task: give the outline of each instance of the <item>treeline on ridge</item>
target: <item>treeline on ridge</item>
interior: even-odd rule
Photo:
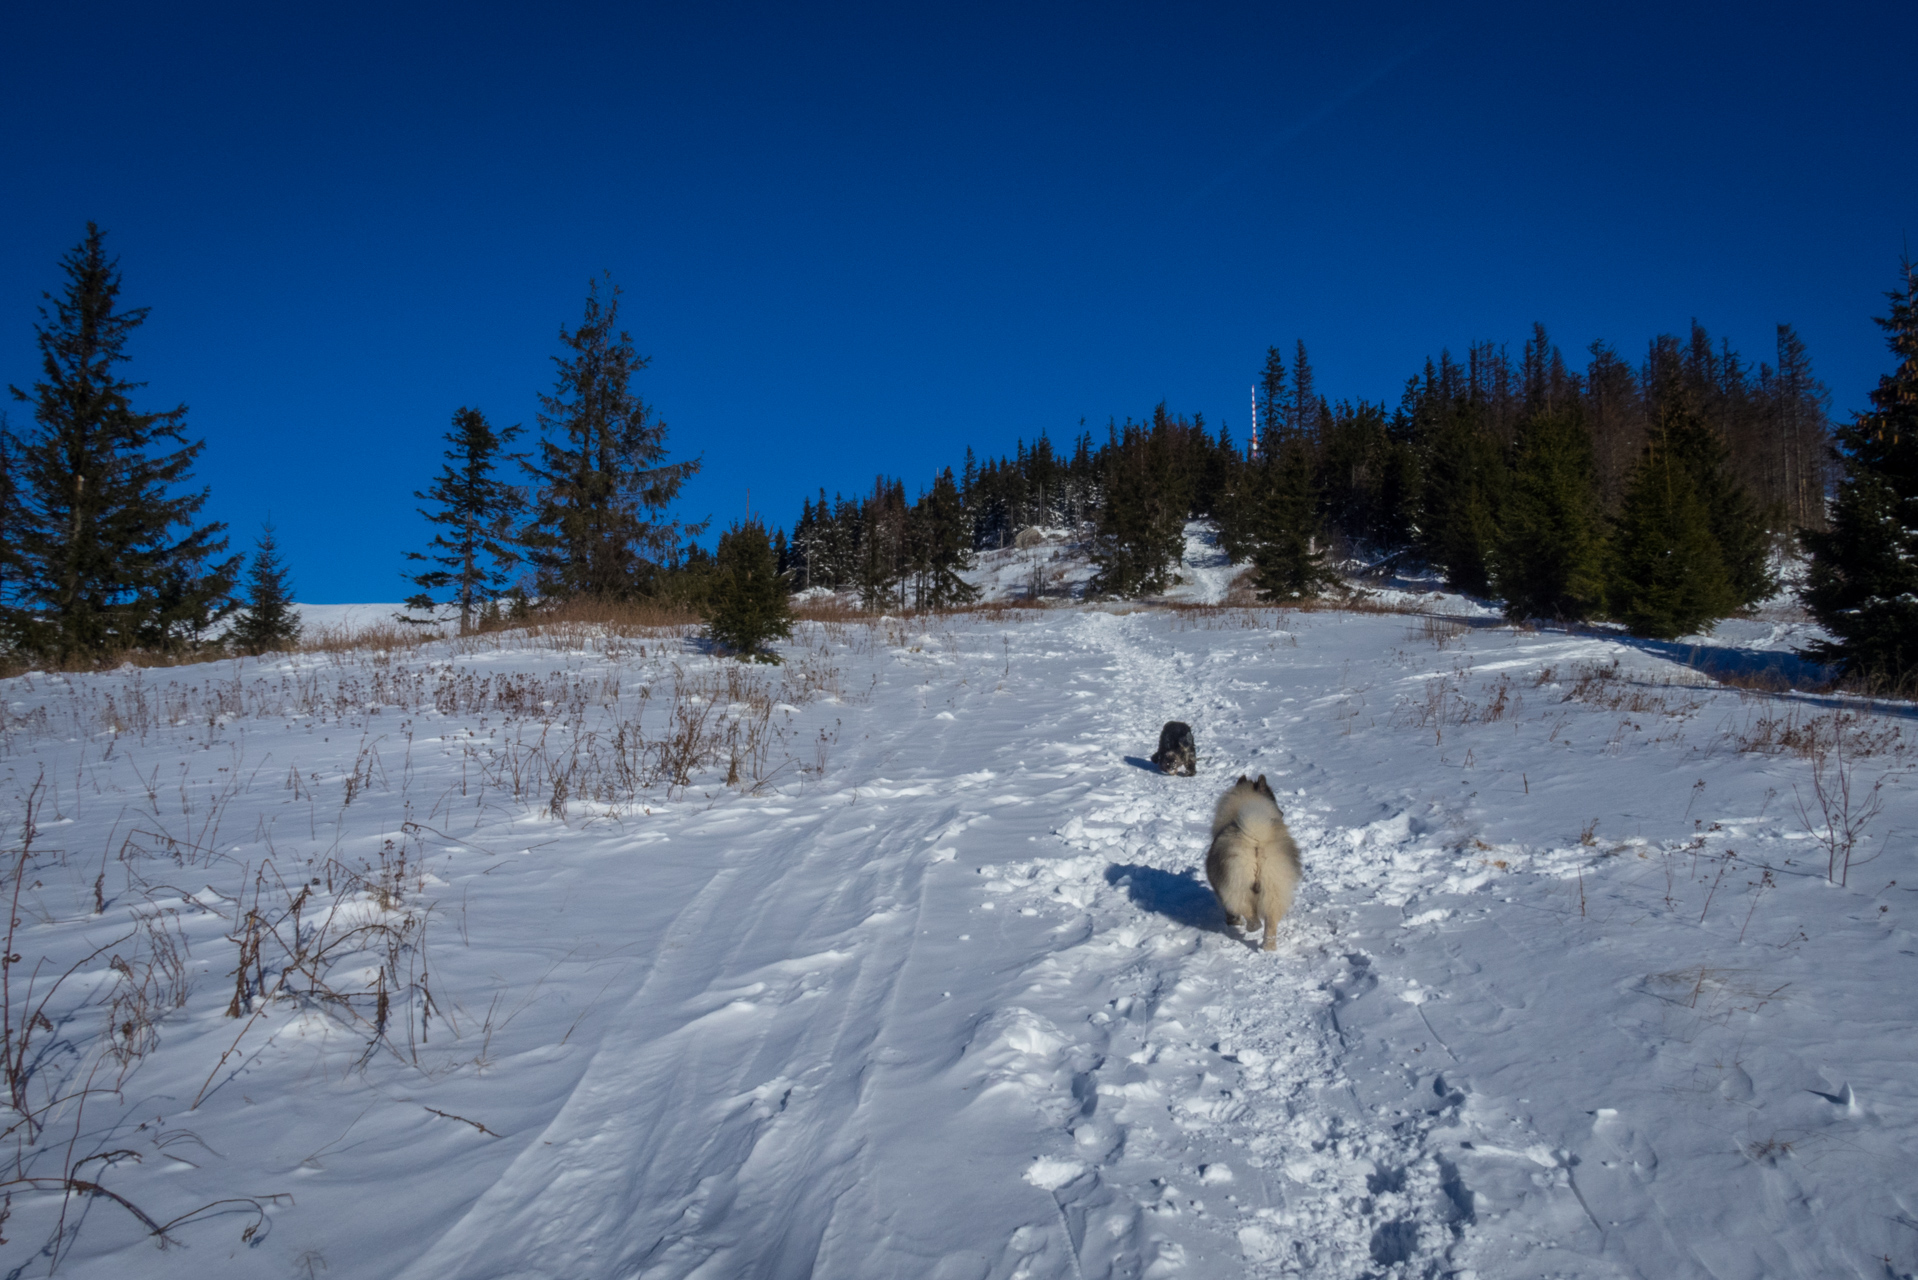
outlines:
[[[701,460],[669,457],[666,427],[635,389],[647,362],[617,323],[619,290],[591,287],[580,325],[563,329],[552,392],[542,395],[533,447],[510,452],[520,427],[494,427],[476,407],[455,410],[440,473],[417,497],[435,536],[411,557],[412,609],[456,615],[462,632],[581,601],[700,613],[721,649],[771,659],[764,643],[790,626],[786,594],[814,588],[855,591],[866,608],[950,608],[976,597],[964,575],[978,551],[1012,545],[1030,528],[1063,529],[1090,551],[1093,595],[1137,598],[1166,590],[1181,564],[1186,522],[1206,516],[1267,601],[1295,601],[1412,564],[1435,569],[1454,589],[1499,598],[1514,619],[1614,620],[1647,637],[1686,635],[1774,593],[1777,553],[1796,539],[1810,555],[1801,599],[1835,639],[1814,652],[1878,683],[1903,688],[1918,673],[1918,279],[1908,261],[1881,324],[1898,363],[1871,394],[1872,407],[1834,433],[1803,342],[1780,325],[1772,361],[1753,365],[1694,323],[1687,337],[1658,336],[1635,362],[1596,342],[1576,369],[1537,325],[1516,356],[1490,343],[1425,362],[1392,404],[1321,395],[1302,341],[1287,355],[1272,347],[1258,376],[1256,428],[1244,443],[1165,407],[1056,448],[1046,434],[1003,458],[965,456],[909,501],[904,481],[881,475],[864,494],[806,499],[790,536],[752,516],[733,523],[709,553],[671,509]],[[10,658],[83,665],[127,653],[263,652],[292,643],[299,631],[288,574],[268,525],[247,568],[191,481],[203,443],[186,435],[186,407],[141,411],[118,367],[148,311],[120,303],[121,274],[91,223],[35,325],[41,377],[12,396],[32,408],[31,428],[0,431],[0,650]]]
[[[1502,597],[1514,615],[1567,621],[1614,616],[1648,635],[1679,635],[1772,594],[1771,553],[1797,528],[1822,529],[1831,473],[1827,394],[1814,376],[1804,345],[1788,325],[1778,327],[1775,362],[1751,365],[1695,323],[1686,339],[1660,335],[1635,366],[1601,342],[1576,371],[1538,325],[1515,361],[1504,346],[1474,344],[1462,362],[1445,351],[1408,380],[1396,405],[1320,395],[1304,344],[1268,351],[1258,390],[1259,428],[1245,446],[1161,405],[1145,421],[1109,425],[1102,442],[1083,431],[1063,453],[1043,435],[1011,456],[979,462],[971,452],[909,505],[902,481],[880,477],[864,497],[806,500],[781,558],[793,587],[855,588],[868,605],[936,607],[965,597],[957,576],[966,552],[1009,546],[1026,526],[1071,528],[1091,545],[1098,594],[1132,596],[1162,591],[1179,565],[1184,521],[1211,517],[1234,561],[1252,561],[1263,596],[1277,600],[1314,596],[1337,580],[1333,570],[1382,572],[1414,558],[1438,570],[1453,589]]]

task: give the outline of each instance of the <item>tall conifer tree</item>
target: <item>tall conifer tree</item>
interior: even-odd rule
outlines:
[[[1777,368],[1765,387],[1778,466],[1779,500],[1785,511],[1788,528],[1825,529],[1827,516],[1826,504],[1832,476],[1830,461],[1831,434],[1827,408],[1830,394],[1813,372],[1808,349],[1789,324],[1779,324],[1776,331]]]
[[[409,552],[406,559],[436,566],[406,577],[421,590],[405,602],[410,610],[430,611],[439,605],[432,593],[452,588],[450,603],[458,606],[460,634],[471,632],[485,606],[499,598],[510,584],[510,571],[519,561],[511,526],[525,506],[518,489],[495,476],[504,448],[522,431],[518,424],[496,431],[478,409],[462,407],[454,412],[442,469],[427,492],[415,491],[414,498],[435,504],[435,510],[420,509],[421,516],[440,527],[425,553]]]
[[[971,565],[969,534],[953,473],[949,467],[936,477],[932,489],[921,496],[911,514],[912,563],[915,589],[915,604],[917,608],[946,609],[967,603],[976,598],[978,590],[958,575]]]
[[[1599,504],[1591,438],[1574,408],[1537,411],[1521,423],[1514,469],[1504,508],[1493,565],[1495,589],[1505,598],[1507,615],[1515,619],[1542,617],[1575,622],[1600,610],[1604,596],[1603,520]]]
[[[1479,423],[1477,414],[1468,404],[1454,403],[1428,442],[1423,470],[1423,511],[1418,532],[1430,558],[1441,568],[1449,585],[1461,591],[1482,595],[1490,590],[1490,567],[1496,548],[1500,512],[1508,476],[1499,445]]]
[[[1284,408],[1284,431],[1289,436],[1310,437],[1315,433],[1318,422],[1319,401],[1314,376],[1303,339],[1296,340],[1290,390]]]
[[[1834,639],[1812,647],[1810,656],[1842,665],[1847,672],[1904,692],[1918,686],[1918,269],[1908,258],[1902,265],[1901,287],[1890,292],[1890,315],[1878,320],[1897,363],[1870,394],[1871,408],[1837,431],[1841,479],[1830,509],[1830,529],[1801,535],[1812,559],[1801,599]]]
[[[1607,589],[1608,611],[1638,635],[1667,640],[1696,632],[1737,607],[1737,596],[1712,533],[1708,503],[1698,489],[1694,472],[1669,436],[1670,422],[1654,431],[1631,474],[1612,539]]]
[[[129,397],[145,384],[119,378],[115,368],[149,309],[121,307],[119,265],[105,255],[101,229],[89,222],[85,239],[62,259],[67,284],[58,298],[48,293],[36,329],[42,376],[30,392],[12,388],[15,399],[33,405],[34,426],[24,439],[9,439],[14,493],[4,534],[13,565],[3,606],[13,640],[24,648],[69,661],[128,647],[175,648],[190,643],[228,612],[241,557],[214,560],[227,546],[222,523],[195,524],[207,491],[181,491],[204,444],[185,436],[185,405],[161,412],[136,411]]]
[[[1661,431],[1669,447],[1692,472],[1695,485],[1706,506],[1710,528],[1719,550],[1736,608],[1755,604],[1771,595],[1778,585],[1768,566],[1769,539],[1757,505],[1730,469],[1728,449],[1720,433],[1682,398],[1663,409]]]
[[[20,527],[14,478],[16,445],[10,434],[6,415],[0,411],[0,610],[10,601],[9,589],[15,580],[19,565],[16,547],[16,529]]]
[[[523,535],[543,595],[626,599],[654,594],[661,565],[678,560],[681,539],[704,529],[663,518],[685,480],[698,471],[700,460],[666,463],[666,427],[632,388],[632,380],[650,361],[637,353],[630,335],[618,328],[619,288],[610,285],[603,301],[597,280],[590,285],[584,317],[576,330],[560,329],[567,353],[553,358],[559,373],[553,394],[541,396],[543,437],[525,468],[538,489],[532,522]]]
[[[905,604],[905,581],[908,570],[908,513],[903,482],[878,476],[870,496],[863,505],[858,521],[859,539],[855,574],[864,608],[878,610]]]
[[[1128,422],[1122,431],[1115,430],[1107,450],[1103,493],[1089,555],[1097,569],[1088,589],[1098,595],[1129,597],[1163,591],[1183,554],[1184,496],[1169,491],[1170,460],[1144,427]]]
[[[1260,598],[1277,602],[1316,597],[1338,580],[1326,565],[1309,444],[1300,435],[1287,432],[1266,466],[1253,525],[1251,554]]]
[[[1256,460],[1273,451],[1285,434],[1287,373],[1282,353],[1276,346],[1269,346],[1258,386],[1258,406],[1260,417],[1257,433],[1253,439],[1251,453]]]

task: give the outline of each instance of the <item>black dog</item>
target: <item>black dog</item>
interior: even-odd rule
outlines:
[[[1165,724],[1161,732],[1158,749],[1151,758],[1152,762],[1162,773],[1180,776],[1194,776],[1196,772],[1197,754],[1195,740],[1190,726],[1184,722],[1172,721]]]

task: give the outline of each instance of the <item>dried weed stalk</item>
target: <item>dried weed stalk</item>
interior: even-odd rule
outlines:
[[[180,1243],[173,1230],[217,1211],[251,1210],[241,1241],[251,1241],[268,1226],[266,1206],[291,1200],[278,1194],[222,1198],[162,1222],[102,1181],[106,1171],[121,1163],[140,1161],[141,1153],[128,1149],[82,1151],[87,1103],[98,1094],[114,1095],[127,1072],[155,1043],[154,1026],[167,1010],[183,1004],[187,985],[182,946],[164,912],[141,916],[136,931],[95,949],[42,988],[39,978],[46,961],[37,961],[24,983],[17,977],[24,958],[17,948],[23,888],[34,863],[34,848],[45,783],[42,775],[24,798],[19,847],[10,861],[4,892],[9,908],[4,952],[0,952],[0,1048],[9,1116],[0,1137],[13,1143],[7,1166],[0,1169],[0,1223],[11,1214],[16,1192],[59,1193],[58,1208],[39,1254],[48,1258],[51,1275],[72,1249],[81,1222],[68,1222],[74,1201],[106,1200],[132,1216],[162,1248]],[[75,1037],[58,1031],[70,1021],[71,1010],[55,1010],[53,1000],[67,980],[109,951],[115,951],[107,966],[117,979],[108,1004],[108,1029],[92,1056]],[[71,1133],[64,1141],[45,1141],[50,1126],[70,1121]],[[119,1078],[111,1089],[97,1081],[109,1062],[117,1065]],[[114,950],[137,937],[145,939],[130,961]]]
[[[1808,832],[1828,856],[1828,881],[1845,887],[1859,839],[1883,809],[1885,776],[1881,774],[1868,788],[1856,776],[1855,755],[1848,751],[1847,734],[1841,730],[1834,734],[1828,745],[1820,744],[1811,753],[1812,774],[1811,778],[1812,800],[1809,805],[1795,783],[1793,790],[1800,816]]]

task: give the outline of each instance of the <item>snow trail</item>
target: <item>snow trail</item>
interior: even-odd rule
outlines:
[[[1379,1127],[1363,1112],[1343,1071],[1337,1008],[1370,988],[1369,960],[1324,923],[1325,889],[1305,893],[1271,957],[1227,929],[1199,872],[1214,793],[1242,768],[1288,782],[1297,765],[1223,690],[1217,653],[1166,642],[1140,619],[1088,611],[1055,634],[1013,638],[1077,650],[1065,688],[1053,663],[993,682],[983,659],[954,685],[945,716],[1014,718],[1025,725],[1016,777],[962,772],[945,755],[965,739],[923,699],[916,730],[897,725],[847,764],[852,786],[815,791],[775,819],[736,805],[685,823],[682,836],[727,850],[664,934],[647,972],[547,1130],[406,1274],[421,1277],[812,1275],[1162,1276],[1234,1265],[1356,1278],[1396,1264],[1416,1275],[1443,1255],[1457,1211],[1418,1124]],[[1151,741],[1164,718],[1187,718],[1201,736],[1202,776],[1166,779],[1112,748]],[[970,1164],[981,1171],[966,1221],[945,1220],[942,1190]],[[1335,839],[1294,809],[1309,859]],[[973,932],[990,929],[994,960],[980,970]],[[1008,859],[1018,834],[1056,850]],[[985,1169],[1009,1163],[1029,1176],[997,1186]],[[1000,1210],[983,1243],[980,1204]]]
[[[1119,774],[1087,813],[1064,824],[1060,834],[1082,849],[1116,850],[1105,867],[1098,856],[1007,869],[1010,881],[1026,870],[1028,887],[1095,871],[1108,888],[1094,895],[1092,936],[1040,960],[1034,972],[1070,974],[1073,1000],[1090,1009],[1088,1051],[1103,1063],[1091,1085],[1098,1102],[1072,1130],[1076,1145],[1130,1157],[1099,1176],[1123,1185],[1155,1225],[1157,1263],[1169,1275],[1175,1260],[1220,1264],[1237,1252],[1254,1274],[1305,1269],[1324,1276],[1364,1276],[1394,1266],[1421,1275],[1441,1261],[1461,1211],[1446,1191],[1447,1173],[1424,1148],[1424,1130],[1453,1104],[1440,1090],[1423,1119],[1380,1127],[1361,1108],[1343,1069],[1338,1006],[1375,986],[1367,954],[1342,941],[1327,920],[1330,894],[1313,880],[1313,868],[1344,836],[1318,829],[1284,787],[1305,772],[1263,721],[1251,723],[1221,677],[1225,651],[1165,642],[1141,618],[1087,614],[1082,628],[1114,668],[1102,735],[1111,741],[1152,741],[1163,718],[1192,722],[1202,753],[1199,778],[1173,780],[1139,768]],[[1227,927],[1199,871],[1216,794],[1242,771],[1270,776],[1305,850],[1308,888],[1282,926],[1280,951],[1269,956]]]

